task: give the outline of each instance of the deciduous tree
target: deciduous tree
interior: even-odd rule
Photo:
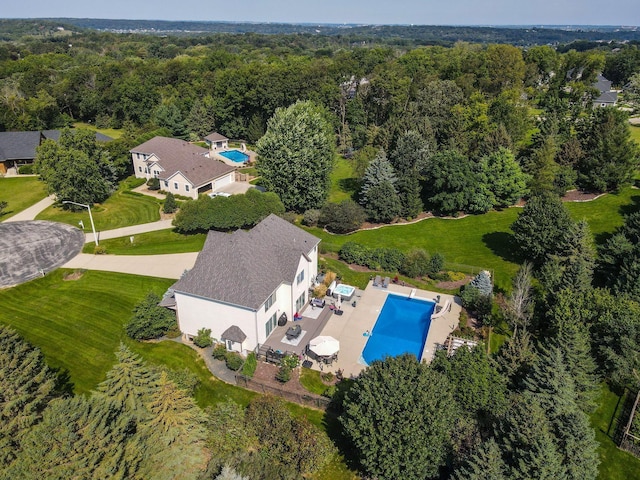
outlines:
[[[267,131],[257,144],[259,159],[257,167],[266,188],[278,194],[287,209],[302,212],[308,209],[321,207],[327,197],[330,183],[329,175],[332,169],[335,149],[334,137],[325,113],[320,107],[309,101],[300,101],[285,109],[278,109],[267,123]]]

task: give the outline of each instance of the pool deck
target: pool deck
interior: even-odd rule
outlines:
[[[220,154],[221,152],[225,152],[233,150],[239,151],[249,157],[248,163],[252,163],[256,161],[257,153],[250,150],[241,151],[241,148],[231,147],[226,149],[221,149],[212,151],[214,154],[214,158],[222,161],[226,164],[235,167],[239,168],[243,168],[246,166],[245,162],[236,162]]]
[[[361,358],[362,352],[368,339],[362,334],[367,331],[371,332],[379,314],[389,293],[409,296],[413,288],[391,283],[387,288],[375,286],[370,281],[365,290],[356,290],[351,302],[342,302],[343,316],[331,315],[319,334],[332,336],[340,341],[340,350],[337,361],[330,365],[321,365],[314,361],[312,369],[335,372],[341,368],[345,377],[356,376],[366,367]],[[423,352],[422,359],[429,362],[438,346],[443,345],[447,337],[457,327],[461,307],[460,300],[454,296],[416,289],[414,298],[434,301],[439,294],[441,298],[439,305],[444,306],[448,299],[451,305],[451,310],[432,320]],[[355,307],[351,306],[353,301],[357,302]]]

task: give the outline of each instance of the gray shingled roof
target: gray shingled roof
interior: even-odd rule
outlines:
[[[223,141],[228,140],[228,138],[216,132],[213,132],[205,137],[205,140],[209,140],[211,142]]]
[[[0,161],[11,160],[31,160],[35,158],[36,153],[36,149],[41,143],[41,138],[58,141],[61,133],[59,130],[45,130],[43,131],[0,132]],[[109,137],[96,132],[96,139],[99,141],[108,141],[113,140]]]
[[[301,255],[308,255],[321,240],[275,215],[271,214],[250,231],[237,230],[231,234],[213,231],[209,232],[203,249],[199,254],[193,268],[188,272],[172,287],[175,291],[257,310],[278,287],[283,282],[289,283],[295,280]]]
[[[134,153],[142,153],[148,155],[154,154],[164,171],[158,176],[162,180],[167,180],[178,172],[182,173],[196,188],[215,179],[234,171],[235,167],[229,165],[217,159],[205,157],[209,150],[178,139],[158,136],[130,150]]]
[[[230,340],[237,343],[242,343],[248,337],[237,325],[233,325],[230,327],[221,334],[221,339],[226,340]]]
[[[599,97],[594,100],[594,104],[610,103],[610,104],[614,105],[617,101],[618,93],[613,91],[611,92],[602,92]]]
[[[41,136],[39,131],[30,131],[26,132],[0,132],[0,161],[11,160],[26,160],[35,158],[36,151],[36,147],[40,145],[40,140]]]
[[[611,91],[612,86],[612,82],[605,78],[603,75],[599,74],[596,81],[592,86],[599,90],[598,91],[602,93]]]

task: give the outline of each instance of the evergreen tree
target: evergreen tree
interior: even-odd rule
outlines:
[[[608,285],[615,293],[620,294],[626,293],[636,298],[640,297],[640,212],[635,212],[625,218],[624,225],[618,229],[614,235],[600,248],[600,267],[604,274]]]
[[[178,207],[175,198],[174,194],[172,192],[168,192],[166,195],[165,201],[163,205],[163,211],[165,214],[169,214],[174,213],[177,209]]]
[[[435,150],[434,145],[430,145],[424,137],[414,130],[409,130],[400,137],[390,159],[398,179],[396,185],[402,206],[402,215],[406,217],[413,217],[422,211],[421,189],[420,180],[422,173],[428,171],[429,161]]]
[[[117,362],[107,373],[107,378],[98,387],[98,392],[108,398],[123,411],[133,416],[136,420],[140,421],[147,418],[149,414],[146,407],[156,387],[158,379],[154,373],[147,368],[139,356],[130,351],[122,342],[116,354]]]
[[[400,215],[402,208],[399,197],[393,185],[389,182],[383,182],[376,185],[370,186],[367,192],[367,201],[365,205],[365,212],[370,220],[374,222],[388,223]]]
[[[548,192],[544,192],[531,197],[511,227],[515,242],[524,257],[539,265],[544,263],[548,256],[556,253],[565,233],[569,229],[573,222],[568,212],[557,195]]]
[[[201,139],[214,131],[216,122],[215,121],[215,102],[211,96],[206,96],[202,99],[194,102],[188,115],[185,121],[185,125],[187,132],[194,135],[197,139]]]
[[[56,395],[55,389],[56,379],[55,374],[48,368],[40,351],[27,343],[14,331],[8,327],[0,325],[0,470],[7,466],[20,450],[22,439],[35,424],[40,420],[43,410],[51,399]]]
[[[390,184],[394,186],[397,180],[393,167],[388,160],[384,150],[380,149],[374,159],[370,161],[365,171],[362,182],[362,186],[359,197],[361,205],[366,206],[370,199],[369,197],[368,190],[373,187],[382,184]]]
[[[592,236],[587,222],[583,220],[570,225],[556,249],[556,253],[551,255],[543,267],[541,273],[542,281],[546,289],[551,292],[555,292],[561,289],[570,289],[583,293],[591,288],[595,263],[595,251]]]
[[[129,337],[138,340],[143,340],[159,338],[166,334],[167,331],[176,325],[176,320],[175,313],[159,305],[161,298],[153,292],[149,292],[143,301],[136,305],[133,312],[133,316],[126,325],[126,330]]]
[[[452,480],[508,480],[507,469],[503,459],[501,450],[499,446],[493,438],[491,438],[481,444],[469,458],[453,473]]]
[[[450,445],[450,433],[453,427],[453,419],[456,413],[450,384],[442,374],[417,361],[413,355],[406,354],[398,357],[389,357],[382,361],[376,361],[360,374],[346,395],[341,421],[346,435],[356,450],[359,462],[369,475],[382,478],[422,479],[436,475],[440,466],[444,464]]]
[[[42,421],[25,436],[19,456],[7,472],[7,478],[19,478],[25,480],[47,478],[57,479],[78,478],[108,478],[121,479],[135,477],[137,461],[127,456],[125,452],[127,440],[131,434],[130,418],[125,415],[112,403],[97,397],[76,396],[71,398],[54,400],[44,412]]]
[[[567,479],[566,469],[563,465],[563,459],[556,444],[552,428],[544,410],[532,394],[516,396],[513,404],[499,425],[497,433],[508,469],[507,477],[511,479],[526,480],[563,480]]]
[[[421,191],[422,189],[419,178],[415,175],[406,175],[398,178],[396,185],[398,192],[398,197],[402,208],[401,215],[406,218],[416,217],[423,209],[423,205],[421,197]]]
[[[504,148],[500,148],[498,151],[494,152],[483,158],[486,165],[486,173],[488,181],[488,188],[492,193],[495,199],[495,206],[502,207],[506,207],[514,204],[520,200],[527,192],[527,177],[521,170],[512,152]]]
[[[166,479],[193,478],[206,468],[210,455],[205,445],[206,437],[204,426],[206,418],[193,399],[167,379],[167,372],[162,372],[156,389],[147,405],[150,417],[140,425],[140,433],[145,450],[145,457],[140,467],[140,472],[143,478]]]

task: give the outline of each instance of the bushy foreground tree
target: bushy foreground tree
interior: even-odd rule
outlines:
[[[435,476],[440,466],[444,465],[450,446],[450,435],[455,413],[455,404],[451,391],[451,385],[443,375],[418,362],[414,355],[406,354],[401,356],[373,362],[355,381],[344,400],[344,411],[341,420],[345,433],[357,452],[360,463],[368,475],[379,478],[423,479]]]
[[[87,130],[72,131],[67,129],[62,131],[59,141],[47,140],[37,147],[35,162],[36,167],[42,179],[47,185],[49,193],[55,194],[59,201],[67,200],[79,203],[90,204],[106,200],[114,189],[117,181],[117,175],[113,163],[106,150],[97,143],[94,132]],[[78,208],[72,205],[65,208]]]
[[[145,340],[159,338],[166,334],[172,328],[176,326],[176,318],[175,313],[166,308],[159,306],[161,298],[153,292],[149,292],[144,300],[135,307],[132,317],[126,327],[127,334],[132,338],[136,340]]]
[[[259,157],[257,168],[267,189],[278,194],[286,209],[302,212],[308,209],[321,207],[327,197],[330,183],[329,176],[333,166],[335,147],[333,132],[323,109],[310,101],[299,101],[289,107],[277,109],[272,118],[268,121],[266,134],[258,141],[256,146]]]

